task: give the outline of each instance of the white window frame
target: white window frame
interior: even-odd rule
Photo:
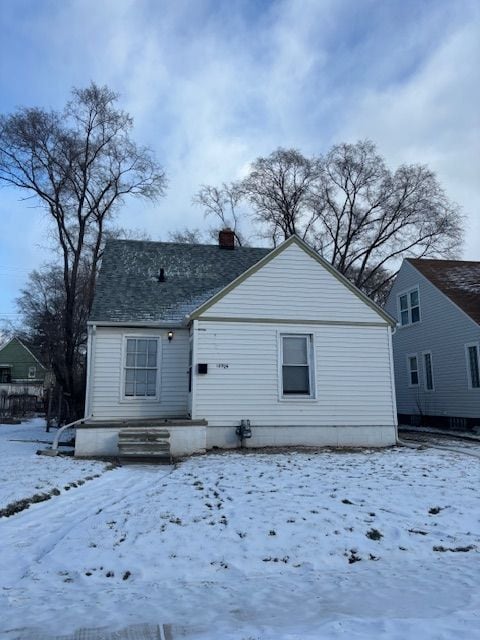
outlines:
[[[315,349],[314,334],[307,332],[298,331],[298,332],[279,331],[277,334],[278,350],[278,397],[281,402],[309,402],[317,400],[316,379],[316,364]],[[309,369],[309,380],[310,394],[288,394],[284,395],[283,390],[283,338],[289,338],[302,337],[307,338],[307,362]]]
[[[406,327],[419,325],[422,321],[421,304],[420,293],[418,285],[416,285],[400,292],[397,295],[397,304],[398,322],[397,324],[399,328],[404,328]],[[410,294],[416,291],[418,298],[418,302],[419,320],[416,322],[412,322],[412,307],[410,303]],[[407,298],[407,303],[408,321],[406,324],[402,324],[402,312],[401,307],[400,298],[406,296]]]
[[[420,385],[420,370],[418,354],[416,353],[410,353],[406,355],[407,372],[408,378],[408,386],[411,388],[418,388]],[[410,358],[416,357],[417,366],[416,370],[417,374],[417,384],[411,382],[411,375],[412,371],[410,367]]]
[[[160,398],[161,376],[161,353],[162,341],[160,335],[153,335],[128,333],[124,335],[123,334],[121,360],[120,393],[120,402],[125,403],[144,403],[159,402]],[[125,396],[125,389],[126,365],[127,343],[128,339],[137,339],[157,340],[157,361],[156,366],[157,370],[156,383],[156,392],[155,396]]]
[[[433,368],[433,358],[431,350],[427,350],[422,352],[422,364],[423,370],[424,386],[424,390],[429,393],[435,391],[435,382]],[[428,379],[427,374],[427,369],[425,359],[426,354],[430,356],[430,364],[432,384],[432,388],[430,390],[427,386]]]
[[[36,367],[35,365],[31,365],[28,369],[28,379],[35,379],[36,377]]]
[[[473,387],[472,372],[470,366],[469,348],[474,347],[477,349],[477,361],[479,368],[479,379],[480,377],[480,342],[474,342],[466,343],[465,347],[466,369],[467,373],[468,389],[471,391],[480,392],[480,387]]]

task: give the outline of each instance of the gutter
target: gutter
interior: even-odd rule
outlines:
[[[127,322],[119,321],[114,322],[110,321],[101,321],[91,320],[86,322],[88,326],[120,328],[126,327],[131,328],[155,328],[176,329],[185,328],[186,323],[177,321],[173,322],[159,321],[146,321],[142,322],[138,321]]]

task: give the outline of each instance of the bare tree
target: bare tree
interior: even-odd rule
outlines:
[[[17,331],[25,340],[38,348],[45,362],[51,366],[57,381],[62,382],[68,377],[68,368],[72,365],[66,361],[66,338],[65,331],[66,295],[62,268],[56,264],[46,264],[30,273],[26,285],[22,288],[17,301],[17,306],[22,315],[23,321],[21,331]],[[75,380],[82,379],[87,337],[88,301],[88,286],[90,275],[90,265],[81,263],[78,274],[78,287],[74,318],[72,324],[72,332],[74,355],[73,361]]]
[[[106,87],[100,87],[92,83],[87,89],[74,89],[70,100],[62,112],[50,111],[38,108],[23,108],[10,115],[0,117],[0,182],[18,188],[34,198],[49,215],[53,225],[54,235],[61,259],[65,304],[63,323],[65,358],[65,378],[60,380],[65,391],[71,394],[78,402],[76,409],[80,413],[82,391],[74,374],[77,368],[74,325],[79,303],[79,287],[86,288],[86,307],[89,312],[93,300],[95,280],[103,248],[105,234],[119,206],[128,195],[152,199],[163,195],[166,184],[165,174],[148,149],[136,145],[129,136],[134,122],[129,115],[116,107],[117,95]],[[85,267],[88,271],[87,284],[80,277],[80,272]]]
[[[186,226],[183,230],[179,230],[172,232],[170,232],[168,237],[171,242],[183,244],[201,244],[205,242],[203,233],[199,228],[188,229]]]
[[[403,165],[394,171],[388,169],[384,160],[377,153],[374,144],[368,140],[353,144],[335,145],[321,162],[321,177],[312,194],[312,205],[318,217],[315,232],[317,245],[325,257],[360,288],[374,297],[395,277],[400,257],[452,257],[459,249],[462,239],[462,221],[458,207],[449,201],[432,171],[421,165]]]
[[[244,235],[240,228],[241,227],[242,213],[238,210],[244,196],[241,184],[233,182],[229,185],[225,183],[219,188],[203,184],[193,199],[193,203],[203,208],[205,217],[212,217],[217,221],[217,225],[210,229],[209,234],[215,241],[221,228],[230,228],[234,232],[236,243],[240,246],[247,243],[247,239]]]
[[[311,197],[312,189],[319,179],[320,171],[320,162],[314,158],[306,158],[297,150],[280,148],[265,158],[258,158],[252,165],[249,174],[241,183],[239,191],[252,205],[254,221],[259,224],[263,231],[263,235],[270,239],[273,245],[295,233],[307,241],[311,235],[318,217],[317,211],[311,207]]]
[[[306,158],[297,150],[279,149],[266,158],[259,158],[252,164],[249,174],[238,186],[239,195],[251,205],[250,216],[257,225],[260,236],[269,239],[272,245],[294,234],[307,241],[357,286],[378,301],[382,302],[403,257],[454,257],[462,245],[462,218],[458,206],[449,200],[433,172],[423,165],[403,165],[394,171],[390,170],[372,142],[367,140],[351,144],[336,145],[323,157]],[[214,187],[202,187],[204,193],[215,193]]]
[[[152,241],[152,237],[145,229],[137,228],[113,227],[109,227],[105,232],[104,237],[106,241],[116,239],[122,240],[123,239],[127,240],[148,241]]]

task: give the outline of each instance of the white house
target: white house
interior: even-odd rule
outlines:
[[[234,246],[232,231],[220,231],[218,245],[196,245],[135,241],[112,241],[107,244],[89,326],[86,422],[77,429],[76,455],[116,455],[123,429],[162,428],[168,431],[172,453],[177,455],[219,447],[240,446],[236,431],[243,421],[250,421],[251,437],[242,444],[255,447],[274,445],[383,446],[396,443],[396,414],[391,337],[394,320],[350,283],[304,242],[294,235],[273,250]]]
[[[480,262],[424,259],[408,259],[403,262],[391,291],[385,308],[390,315],[397,318],[398,324],[393,340],[397,402],[400,422],[408,424],[424,424],[455,429],[480,427]]]

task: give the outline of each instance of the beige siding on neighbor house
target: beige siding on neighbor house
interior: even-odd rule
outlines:
[[[90,371],[89,388],[91,394],[89,408],[94,418],[100,420],[119,418],[179,417],[187,415],[188,377],[187,373],[188,365],[189,332],[185,329],[176,329],[171,343],[167,338],[167,329],[139,329],[97,327],[96,330],[93,366]],[[125,336],[161,337],[159,375],[158,373],[159,395],[158,400],[152,401],[148,399],[123,399],[121,385],[123,366],[123,346]]]
[[[204,311],[202,317],[244,318],[259,319],[263,318],[305,320],[380,322],[385,323],[384,319],[328,271],[296,243],[292,243],[269,262],[242,282],[220,300]]]
[[[200,319],[195,333],[197,360],[208,364],[208,373],[204,375],[195,374],[194,417],[208,420],[209,427],[238,425],[241,419],[250,419],[253,425],[292,426],[395,426],[396,420],[390,354],[389,326],[354,326],[206,321]],[[280,391],[279,338],[280,333],[304,333],[313,335],[316,399],[282,399]]]

